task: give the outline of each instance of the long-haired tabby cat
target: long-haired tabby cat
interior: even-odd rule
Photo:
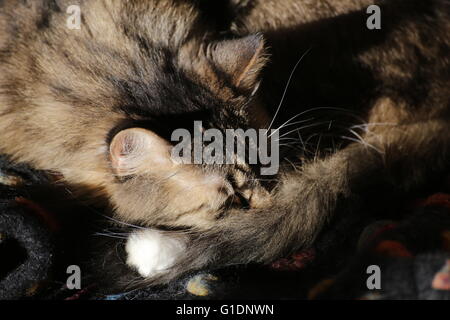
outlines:
[[[62,175],[67,185],[92,198],[102,200],[124,224],[140,225],[123,244],[127,262],[118,261],[115,252],[105,253],[105,273],[114,263],[121,266],[119,285],[166,282],[188,271],[204,267],[270,261],[282,255],[311,245],[327,223],[368,200],[374,187],[401,192],[413,190],[446,170],[449,159],[449,125],[450,95],[449,82],[450,6],[448,0],[349,0],[299,1],[289,0],[219,1],[219,11],[207,1],[107,0],[1,0],[0,8],[0,152],[19,162],[26,162],[37,168]],[[261,177],[247,164],[197,166],[175,163],[170,158],[170,133],[177,128],[191,128],[193,120],[201,120],[205,128],[280,128],[285,164],[277,177]],[[381,31],[366,28],[367,7],[375,2],[382,9]],[[80,30],[68,29],[66,8],[79,4],[82,16]]]

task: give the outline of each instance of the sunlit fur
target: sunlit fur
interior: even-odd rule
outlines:
[[[448,0],[344,0],[310,1],[278,0],[218,1],[226,10],[213,10],[201,1],[103,0],[81,1],[83,20],[81,31],[67,30],[65,7],[75,4],[70,0],[1,0],[0,8],[0,151],[16,161],[29,163],[36,168],[62,174],[67,185],[80,193],[103,200],[127,234],[140,231],[142,227],[165,229],[164,236],[185,240],[185,250],[177,252],[171,268],[165,272],[137,274],[116,253],[125,251],[127,239],[109,238],[101,254],[100,272],[111,276],[118,287],[132,287],[167,282],[191,270],[253,262],[266,263],[296,250],[310,246],[321,237],[322,231],[348,214],[365,211],[364,204],[373,203],[373,188],[392,195],[414,190],[441,175],[449,165],[449,67],[450,25]],[[206,127],[220,129],[258,127],[270,124],[281,131],[284,163],[277,177],[259,177],[244,163],[228,166],[179,167],[184,178],[180,183],[194,186],[205,177],[220,176],[222,180],[210,179],[198,198],[179,190],[180,185],[162,174],[168,170],[156,170],[141,161],[146,147],[136,147],[132,158],[123,157],[120,147],[138,141],[131,136],[120,136],[126,130],[147,130],[166,141],[172,128],[191,128],[193,120],[202,120]],[[376,3],[382,7],[383,30],[371,31],[365,27],[367,5]],[[222,190],[231,183],[232,191],[224,196]],[[272,114],[272,118],[264,117],[263,106]],[[123,144],[116,149],[114,137]]]

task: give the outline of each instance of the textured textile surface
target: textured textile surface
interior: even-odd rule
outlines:
[[[373,219],[359,220],[350,218],[331,229],[315,247],[277,261],[267,266],[245,266],[229,268],[225,270],[206,270],[187,276],[164,287],[143,289],[112,295],[103,295],[93,274],[83,274],[81,290],[69,290],[66,285],[68,275],[66,271],[69,265],[83,265],[86,261],[84,239],[91,239],[96,230],[97,225],[89,219],[82,218],[90,215],[92,210],[83,206],[65,210],[58,215],[54,213],[45,202],[41,203],[32,191],[41,188],[48,183],[47,177],[22,166],[13,166],[6,160],[0,157],[0,299],[64,299],[69,300],[86,299],[107,300],[168,299],[244,299],[248,298],[291,299],[450,299],[450,193],[436,193],[398,206],[405,212],[392,219]],[[375,266],[380,271],[379,284],[371,276],[376,273],[369,266]],[[65,222],[61,217],[78,217],[76,222]],[[376,288],[369,289],[368,282],[374,283]]]

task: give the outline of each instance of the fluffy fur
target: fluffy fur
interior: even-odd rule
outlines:
[[[68,185],[92,196],[100,196],[120,219],[141,225],[169,229],[165,236],[185,237],[187,245],[168,272],[152,276],[143,281],[111,252],[105,252],[106,271],[117,275],[117,285],[130,286],[166,282],[193,269],[251,262],[268,262],[280,256],[311,245],[330,222],[372,201],[372,188],[383,189],[388,194],[413,190],[436,177],[449,167],[449,68],[449,0],[413,0],[375,1],[382,9],[382,30],[369,31],[365,26],[367,5],[374,3],[364,0],[292,1],[221,1],[225,9],[219,22],[214,22],[215,12],[202,1],[94,0],[81,2],[83,22],[81,31],[69,31],[65,26],[65,7],[74,1],[59,0],[22,1],[2,0],[0,11],[0,150],[16,161],[28,162],[37,168],[62,174]],[[177,167],[177,171],[195,186],[205,175],[221,176],[221,183],[207,184],[201,190],[186,189],[166,176],[167,171],[146,167],[146,147],[135,141],[160,141],[156,150],[165,150],[164,143],[172,129],[191,126],[193,120],[202,120],[208,128],[244,128],[270,125],[283,131],[285,163],[280,175],[264,182],[244,162],[233,166]],[[268,107],[273,120],[264,115],[261,106]],[[144,139],[134,139],[143,129],[147,133]],[[292,68],[306,51],[297,71]],[[234,197],[241,197],[245,204],[236,205]],[[291,75],[289,90],[283,95],[287,80]]]
[[[154,277],[159,274],[166,272],[174,265],[178,258],[187,247],[183,238],[167,237],[160,231],[149,229],[133,232],[127,240],[126,246],[127,264],[131,267],[136,269],[142,277],[147,278]]]

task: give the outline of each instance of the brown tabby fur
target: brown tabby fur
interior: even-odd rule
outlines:
[[[118,181],[109,154],[109,143],[117,132],[128,127],[150,126],[150,122],[163,122],[163,116],[183,118],[183,113],[201,112],[205,109],[226,105],[231,108],[229,117],[243,116],[240,127],[248,126],[245,115],[258,105],[241,92],[253,91],[258,71],[265,59],[262,40],[258,43],[247,62],[243,56],[244,72],[238,70],[235,75],[226,63],[230,55],[224,47],[224,53],[219,53],[212,40],[208,41],[208,22],[200,16],[198,9],[188,1],[80,1],[83,13],[81,30],[71,30],[66,27],[67,14],[64,9],[75,3],[68,1],[2,1],[1,19],[0,92],[0,151],[18,162],[26,162],[37,168],[62,175],[65,182],[76,192],[111,203],[119,217],[130,222],[155,223],[176,226],[194,226],[206,228],[214,222],[217,210],[222,208],[229,195],[221,196],[223,187],[219,184],[217,192],[211,192],[211,185],[200,186],[201,169],[185,167],[178,174],[181,180],[193,179],[191,188],[186,188],[142,164],[139,178]],[[232,168],[218,168],[219,174],[225,177]],[[167,181],[155,187],[155,180]],[[167,97],[157,97],[164,89]],[[259,193],[266,193],[261,187]]]

